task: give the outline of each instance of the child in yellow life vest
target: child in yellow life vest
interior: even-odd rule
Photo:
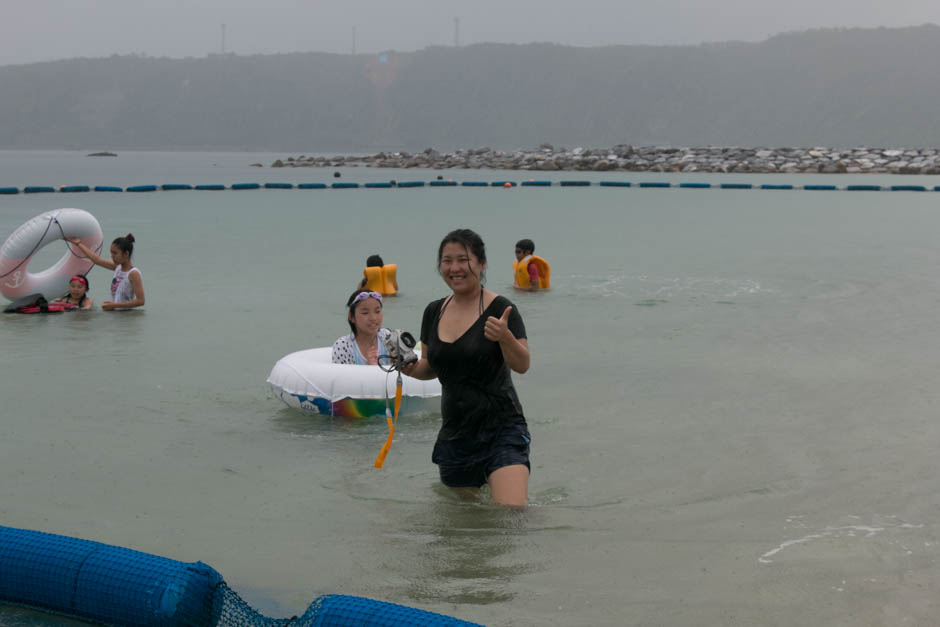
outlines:
[[[512,263],[514,276],[513,287],[520,290],[529,291],[536,291],[542,289],[548,289],[550,285],[550,266],[543,258],[534,255],[534,242],[530,239],[523,239],[515,244],[515,251],[516,261]]]
[[[363,273],[363,278],[358,285],[357,289],[377,292],[385,296],[397,294],[398,289],[397,278],[397,266],[394,264],[385,264],[379,255],[374,254],[367,257],[366,267]]]

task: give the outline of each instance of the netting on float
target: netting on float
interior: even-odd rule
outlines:
[[[288,625],[302,627],[314,627],[469,626],[473,624],[450,617],[410,607],[347,595],[326,595],[313,600],[303,615],[286,619],[267,618],[249,606],[212,567],[201,562],[187,563],[101,543],[41,532],[0,526],[0,601],[109,625],[134,626],[198,627],[229,626],[262,627]]]

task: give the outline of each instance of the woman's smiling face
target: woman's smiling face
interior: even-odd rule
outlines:
[[[480,285],[480,278],[485,267],[485,263],[481,263],[477,257],[461,243],[455,242],[448,242],[442,248],[440,260],[439,271],[445,282],[455,293],[476,291]]]

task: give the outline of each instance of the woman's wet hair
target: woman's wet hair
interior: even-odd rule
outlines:
[[[382,257],[376,254],[368,256],[366,263],[366,267],[381,267],[385,265],[383,261]]]
[[[534,242],[530,239],[521,239],[515,244],[515,248],[519,249],[524,252],[534,253],[535,247]]]
[[[356,297],[365,292],[370,292],[373,290],[361,289],[356,289],[350,296],[347,301],[346,306],[348,312],[347,315],[347,322],[349,325],[352,333],[355,338],[357,331],[353,319],[355,315],[355,308],[363,301],[356,302]]]
[[[135,238],[131,233],[129,233],[122,237],[117,237],[112,241],[112,245],[117,246],[120,251],[127,254],[130,257],[133,253]]]
[[[437,262],[438,271],[440,274],[440,266],[445,245],[449,243],[458,243],[475,256],[481,264],[486,263],[486,258],[485,245],[482,239],[477,233],[470,229],[456,229],[445,235],[440,244],[438,253]],[[482,282],[485,280],[485,270],[478,279]]]

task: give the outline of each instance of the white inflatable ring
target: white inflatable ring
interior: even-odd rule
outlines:
[[[38,273],[30,273],[27,268],[32,255],[49,243],[67,238],[78,238],[91,250],[100,251],[102,242],[102,232],[98,221],[89,212],[75,208],[63,208],[45,212],[33,218],[18,228],[0,247],[0,294],[12,301],[32,294],[41,294],[50,301],[61,296],[67,291],[70,277],[76,274],[85,274],[94,266],[93,262],[71,244],[67,245],[68,249],[60,260],[49,268]]]
[[[332,364],[332,347],[322,347],[294,352],[282,358],[276,363],[267,380],[274,394],[288,406],[307,413],[358,418],[385,416],[386,398],[392,399],[389,406],[393,408],[397,375],[386,373],[378,366]],[[400,416],[440,413],[441,386],[437,379],[425,381],[403,376],[403,392]]]

